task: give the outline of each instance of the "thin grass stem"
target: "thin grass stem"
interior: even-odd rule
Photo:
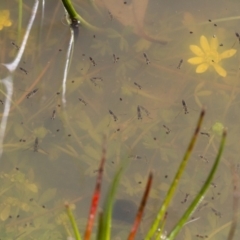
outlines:
[[[203,109],[200,114],[195,131],[191,139],[188,147],[185,153],[177,172],[171,185],[166,196],[162,205],[149,231],[146,236],[145,240],[150,240],[155,234],[158,228],[159,224],[160,224],[169,205],[172,199],[179,182],[180,178],[184,171],[189,158],[197,139],[203,120],[205,114],[205,110]]]
[[[72,212],[68,203],[65,204],[65,205],[67,212],[67,214],[70,220],[74,233],[76,240],[82,240],[81,235],[80,237],[80,233],[78,229],[77,224],[74,217]]]
[[[220,159],[225,145],[226,137],[226,131],[224,131],[222,137],[218,153],[214,162],[213,166],[205,183],[193,201],[183,215],[172,231],[167,238],[167,240],[173,240],[186,222],[191,214],[193,213],[197,206],[203,199],[205,194],[213,179],[215,173],[220,162]]]

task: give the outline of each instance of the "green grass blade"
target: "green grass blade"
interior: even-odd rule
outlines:
[[[97,234],[97,238],[95,239],[100,240],[101,238],[102,235],[103,237],[102,229],[103,231],[103,214],[100,210],[98,222]]]
[[[65,205],[67,212],[67,214],[69,218],[74,232],[75,238],[77,240],[82,240],[81,235],[80,237],[80,233],[78,229],[77,224],[74,217],[72,212],[68,203],[65,204]]]
[[[173,240],[186,222],[197,206],[203,199],[206,192],[211,183],[215,173],[219,164],[220,160],[224,147],[226,139],[226,131],[224,131],[222,137],[218,153],[213,166],[205,183],[189,207],[185,212],[181,218],[172,231],[167,238],[167,240]]]
[[[202,110],[198,120],[196,128],[188,147],[182,160],[177,172],[171,185],[166,196],[162,205],[150,229],[145,238],[145,240],[149,240],[153,237],[157,230],[160,223],[163,218],[166,211],[172,199],[178,184],[181,176],[183,173],[190,156],[191,153],[196,142],[197,137],[201,127],[205,113],[205,110]]]
[[[124,169],[125,169],[127,161],[128,158],[127,158],[123,160],[123,164],[121,168],[117,171],[116,175],[115,175],[109,190],[105,203],[103,211],[103,215],[102,226],[101,235],[99,239],[97,240],[110,240],[111,230],[111,225],[112,211],[114,199],[117,188],[118,187],[120,178]]]

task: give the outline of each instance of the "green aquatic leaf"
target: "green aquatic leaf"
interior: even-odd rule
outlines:
[[[212,129],[213,133],[219,135],[217,136],[221,136],[224,128],[224,126],[221,122],[217,122],[212,126],[211,131]]]
[[[107,197],[105,201],[103,213],[102,222],[103,223],[99,226],[102,226],[102,230],[100,238],[102,240],[110,240],[111,238],[111,232],[112,218],[112,214],[113,204],[115,196],[119,183],[121,176],[123,171],[126,166],[126,159],[124,159],[123,162],[122,166],[117,172],[115,175],[110,188],[108,192]]]
[[[134,47],[136,52],[142,52],[148,50],[152,44],[151,42],[145,39],[142,38],[140,39],[135,43]]]
[[[48,131],[45,127],[37,127],[39,128],[35,128],[33,131],[34,135],[39,138],[42,139],[47,135]]]
[[[39,192],[38,191],[38,188],[36,184],[32,183],[26,183],[25,186],[31,191],[35,193]]]
[[[90,129],[88,132],[90,137],[98,144],[100,145],[102,140],[102,136],[100,134],[99,135],[95,129]]]
[[[9,218],[11,207],[11,206],[7,204],[8,205],[3,205],[2,209],[1,207],[0,218],[3,222],[4,221]]]
[[[111,45],[108,40],[103,41],[103,40],[94,39],[94,43],[92,44],[91,48],[99,50],[99,52],[101,56],[105,56],[106,54],[111,55],[113,52]]]
[[[57,189],[55,188],[50,188],[48,189],[40,196],[39,201],[40,204],[43,204],[50,201],[51,200],[56,196]]]
[[[121,88],[121,93],[124,95],[128,96],[132,96],[133,93],[131,88],[126,84],[123,84]]]
[[[30,208],[29,204],[25,203],[22,202],[20,205],[20,207],[23,211],[28,212]]]
[[[164,215],[167,210],[170,203],[173,197],[177,187],[179,183],[179,181],[184,171],[189,159],[198,136],[203,120],[205,114],[205,110],[202,110],[197,123],[195,131],[191,139],[187,149],[184,155],[173,181],[172,182],[165,198],[161,207],[158,212],[158,213],[149,230],[145,238],[145,240],[150,240],[155,234],[158,228],[158,227],[162,222],[164,218]]]
[[[223,151],[225,145],[226,137],[226,131],[223,131],[222,136],[221,142],[219,147],[218,152],[213,165],[209,174],[204,184],[190,205],[177,223],[176,225],[170,233],[167,238],[167,240],[174,240],[179,231],[181,230],[184,225],[196,208],[198,204],[202,201],[207,190],[211,184],[214,176],[217,170]]]

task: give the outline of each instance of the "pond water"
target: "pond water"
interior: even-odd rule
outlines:
[[[150,170],[154,175],[154,183],[140,228],[138,239],[143,236],[153,219],[172,181],[194,129],[202,106],[206,106],[207,112],[199,138],[167,216],[166,231],[170,230],[195,196],[207,177],[216,155],[223,126],[228,129],[227,144],[218,170],[211,187],[193,217],[197,219],[184,227],[177,239],[190,240],[208,236],[208,239],[227,239],[235,209],[233,205],[233,183],[239,185],[239,177],[240,89],[240,30],[239,1],[233,0],[192,1],[188,0],[126,0],[116,2],[108,0],[87,1],[75,0],[74,5],[81,16],[98,29],[93,30],[80,25],[78,33],[72,35],[67,23],[63,6],[60,1],[35,1],[38,5],[33,14],[34,1],[12,1],[1,2],[0,15],[0,60],[2,64],[0,74],[1,83],[0,100],[1,117],[0,142],[1,146],[0,191],[0,239],[66,239],[72,232],[64,210],[65,200],[76,205],[75,215],[83,232],[85,226],[102,150],[103,137],[106,136],[107,158],[104,173],[101,208],[108,188],[123,159],[127,156],[130,162],[120,182],[117,194],[118,205],[134,206],[139,204]],[[114,215],[114,239],[125,239],[131,225],[127,212],[125,220],[120,212],[118,217]],[[234,239],[239,239],[240,232],[237,228]],[[4,65],[17,60],[17,64]],[[33,25],[29,27],[32,16]]]

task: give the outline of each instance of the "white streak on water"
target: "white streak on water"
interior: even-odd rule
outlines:
[[[8,69],[9,73],[9,75],[0,81],[5,87],[6,89],[6,96],[3,113],[0,125],[0,157],[2,156],[3,148],[2,144],[4,139],[6,128],[8,118],[11,107],[11,103],[13,91],[13,78],[12,74],[16,69],[21,59],[26,46],[30,31],[32,27],[37,11],[39,3],[39,0],[35,0],[35,3],[32,10],[32,14],[24,36],[23,39],[22,43],[14,60],[10,63],[4,64],[6,63],[1,64],[4,66]]]
[[[66,62],[65,66],[63,79],[62,84],[62,90],[63,88],[62,95],[62,101],[64,108],[66,105],[66,84],[68,72],[70,65],[70,58],[74,42],[74,33],[72,29],[73,28],[70,28],[71,34],[70,40],[69,41],[68,50],[66,56]]]

